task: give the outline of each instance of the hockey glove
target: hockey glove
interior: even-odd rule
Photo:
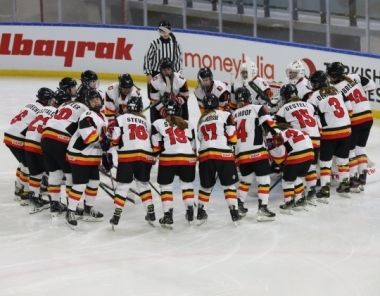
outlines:
[[[113,165],[113,163],[112,154],[110,153],[103,153],[102,156],[102,165],[107,172],[108,172],[112,169]]]
[[[102,151],[107,152],[110,148],[111,144],[111,140],[107,137],[106,136],[104,137],[100,140],[100,144]]]
[[[159,111],[160,114],[162,118],[166,118],[167,116],[167,111],[165,107],[162,107]]]

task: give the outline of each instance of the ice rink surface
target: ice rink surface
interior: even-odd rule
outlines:
[[[37,295],[70,295],[195,296],[276,295],[287,296],[351,295],[380,296],[380,171],[369,176],[365,192],[348,199],[333,195],[328,205],[318,203],[318,207],[308,207],[309,211],[298,212],[291,216],[280,215],[278,208],[281,201],[280,185],[273,191],[270,198],[270,206],[277,214],[276,222],[256,223],[257,197],[249,196],[247,202],[249,213],[237,228],[232,224],[222,191],[218,187],[214,190],[208,210],[209,216],[208,222],[201,226],[189,226],[184,220],[185,210],[177,189],[174,207],[174,228],[171,232],[157,225],[154,229],[144,221],[144,211],[141,203],[127,205],[116,232],[112,232],[108,221],[113,212],[112,200],[99,189],[97,207],[105,213],[105,221],[98,223],[87,223],[79,220],[79,229],[74,231],[66,226],[63,216],[52,222],[48,211],[29,216],[28,207],[21,207],[14,199],[14,181],[17,162],[2,143],[0,153],[0,295]],[[1,134],[6,129],[11,118],[28,102],[34,101],[37,90],[44,86],[55,89],[59,79],[13,79],[0,78],[0,94],[2,105],[0,116]],[[377,121],[372,130],[368,146],[368,154],[375,163],[380,164],[380,125]],[[190,109],[193,123],[197,120],[196,102],[192,96]],[[162,217],[162,210],[158,196],[154,191],[157,218]],[[154,185],[157,169],[153,168],[152,178]],[[109,82],[103,81],[100,87],[103,91]],[[198,188],[198,178],[195,185],[196,192]]]

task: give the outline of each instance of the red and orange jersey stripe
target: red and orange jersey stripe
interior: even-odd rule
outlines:
[[[341,165],[339,166],[338,167],[338,172],[341,173],[349,172],[349,166],[347,165]]]
[[[358,125],[369,122],[371,122],[373,121],[373,117],[371,109],[366,111],[355,114],[352,115],[351,120],[351,125],[355,126]]]
[[[225,199],[236,199],[237,197],[237,191],[233,189],[225,189],[224,191]]]
[[[344,138],[349,137],[351,134],[351,127],[349,126],[343,126],[343,127],[327,129],[322,129],[321,132],[321,139],[326,140],[332,140]]]
[[[299,195],[303,193],[304,191],[304,186],[301,182],[301,184],[295,186],[294,191],[296,195]]]
[[[316,180],[317,180],[318,177],[316,171],[309,171],[306,176],[305,179],[306,181],[310,182]]]
[[[266,185],[258,185],[258,194],[269,194],[270,192],[270,185],[268,184],[264,184]]]
[[[120,151],[118,153],[118,162],[121,163],[127,163],[140,161],[148,163],[152,163],[154,159],[153,155],[147,152],[141,151],[132,151],[128,152]]]
[[[51,193],[60,193],[61,189],[61,186],[59,185],[49,185],[48,188],[48,192]]]
[[[247,182],[240,181],[239,185],[238,190],[245,192],[248,192],[251,184],[249,183],[245,183]]]
[[[4,136],[4,141],[3,139],[4,144],[8,146],[8,147],[12,147],[20,149],[24,149],[25,138],[21,138],[5,133]]]
[[[193,199],[194,197],[194,193],[193,189],[185,189],[183,190],[182,191],[182,196],[183,200],[189,199]]]
[[[286,159],[285,162],[286,165],[290,165],[299,164],[306,162],[306,161],[310,161],[314,160],[314,154],[313,150],[309,149],[307,149],[293,154],[289,154]]]
[[[68,152],[67,151],[66,157],[68,162],[72,164],[88,166],[97,166],[100,164],[101,160],[101,156],[86,156],[79,154],[75,154]]]
[[[34,177],[29,177],[29,185],[30,187],[39,188],[41,183],[41,179],[33,178]]]
[[[199,154],[199,161],[201,162],[209,160],[235,160],[234,154],[230,151],[213,149],[206,149],[208,150],[200,151]]]
[[[233,145],[235,145],[237,142],[237,135],[235,131],[232,135],[228,135],[226,134],[228,142]]]
[[[90,144],[96,142],[99,138],[98,134],[96,130],[94,130],[82,141],[86,144]]]
[[[81,199],[82,193],[82,192],[74,190],[75,189],[71,189],[68,195],[69,198],[75,200],[75,201],[79,201]]]
[[[114,197],[114,204],[115,204],[120,207],[124,207],[125,203],[126,203],[126,199],[120,195],[116,194]]]
[[[70,140],[71,136],[62,132],[55,130],[51,128],[45,128],[42,134],[42,139],[46,138],[50,139],[66,144],[68,144]]]
[[[187,155],[183,154],[179,155],[167,155],[161,154],[159,158],[159,165],[162,166],[172,166],[176,165],[191,166],[195,166],[196,164],[197,159],[196,159],[195,155]]]
[[[363,164],[368,164],[368,157],[365,155],[358,155],[357,158],[358,165]]]
[[[294,188],[286,188],[288,189],[283,189],[284,198],[292,198],[294,196],[294,192],[295,194]]]
[[[141,192],[140,195],[141,201],[144,202],[151,200],[152,200],[152,195],[151,190],[146,190],[148,191]]]
[[[320,137],[310,137],[313,145],[313,148],[316,149],[320,148]]]
[[[209,203],[209,200],[211,193],[200,190],[199,191],[199,198],[198,196],[199,201],[207,203],[208,201]]]
[[[269,160],[269,154],[267,150],[263,148],[262,149],[249,151],[241,153],[239,153],[236,157],[237,160],[236,161],[237,165],[248,163],[252,163],[257,162],[263,160]]]
[[[91,197],[96,197],[98,189],[96,188],[86,187],[85,191],[85,195]]]
[[[25,140],[24,146],[24,150],[30,152],[42,155],[43,154],[42,151],[41,144],[30,140]]]
[[[168,201],[173,201],[173,195],[171,191],[164,191],[160,193],[161,197],[161,201],[163,202]]]
[[[331,168],[322,167],[320,170],[320,175],[323,176],[330,176],[332,172],[331,169]]]

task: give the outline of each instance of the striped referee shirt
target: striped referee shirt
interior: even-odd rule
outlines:
[[[173,62],[174,72],[180,72],[182,69],[181,64],[182,66],[182,52],[179,44],[176,40],[175,43],[172,38],[164,39],[160,37],[160,38],[152,41],[146,54],[144,58],[144,73],[147,75],[154,75],[160,72],[160,63],[164,58],[168,58]]]

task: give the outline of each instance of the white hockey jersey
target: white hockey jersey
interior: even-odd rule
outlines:
[[[81,115],[85,112],[89,110],[85,104],[78,102],[74,101],[59,107],[56,114],[51,118],[47,122],[45,126],[42,134],[42,138],[48,138],[63,143],[68,144],[72,135],[74,134],[78,127],[78,122]]]
[[[175,97],[180,96],[186,100],[188,99],[189,93],[186,79],[178,73],[174,72],[172,81],[168,78],[166,81],[161,74],[158,74],[152,78],[151,83],[150,99],[154,103],[160,101],[162,97],[166,96],[170,97]],[[159,110],[163,107],[162,103],[156,104],[156,109]]]
[[[353,81],[351,82],[344,80],[334,85],[334,87],[340,91],[350,100],[352,107],[351,125],[358,125],[373,121],[373,117],[370,104],[364,89],[361,83],[360,75],[356,74],[349,74],[347,77]]]
[[[219,98],[219,107],[223,108],[224,107],[228,105],[230,100],[230,88],[228,84],[224,82],[218,80],[214,80],[211,89],[208,91],[206,91],[199,85],[194,91],[194,93],[197,99],[199,107],[200,107],[202,114],[204,110],[203,100],[206,95],[206,92],[209,94],[213,94],[217,97]]]
[[[158,119],[153,123],[152,132],[152,143],[154,152],[160,153],[159,161],[159,165],[169,166],[174,165],[189,165],[191,166],[196,165],[196,146],[194,129],[190,122],[186,121],[188,123],[188,127],[183,130],[176,126],[170,126],[169,122],[165,119]]]
[[[133,86],[130,93],[126,96],[120,93],[119,83],[114,83],[108,87],[105,96],[105,100],[103,112],[109,120],[115,119],[116,116],[125,113],[128,101],[130,97],[136,96],[140,97],[141,95],[140,91],[137,87]]]
[[[125,113],[125,114],[118,116],[112,134],[112,144],[118,147],[117,151],[118,155],[118,162],[121,163],[140,161],[148,163],[152,163],[154,158],[153,156],[150,137],[150,125],[145,117],[144,117],[129,113]]]
[[[319,130],[318,121],[315,117],[315,111],[314,106],[307,102],[299,101],[292,101],[283,105],[277,113],[276,118],[278,122],[287,122],[295,129],[302,131],[308,135],[309,135],[313,143],[314,148],[320,148],[320,134]]]
[[[283,139],[283,145],[278,146],[274,149],[270,150],[271,156],[273,153],[273,157],[278,164],[280,163],[279,159],[283,160],[285,165],[290,165],[301,164],[307,161],[313,161],[314,159],[313,145],[311,140],[309,136],[298,130],[289,128],[280,132]]]
[[[198,138],[200,142],[199,155],[199,160],[200,162],[212,159],[217,160],[234,160],[234,154],[231,145],[235,145],[237,140],[235,124],[232,116],[229,112],[220,110],[214,110],[201,118],[198,125]]]
[[[261,77],[257,76],[250,80],[250,81],[239,79],[236,80],[233,87],[234,91],[235,92],[238,88],[242,87],[246,87],[250,92],[251,93],[252,101],[253,104],[262,105],[266,103],[254,89],[251,85],[253,83],[267,95],[270,96],[269,92],[270,88],[268,81]],[[231,95],[231,103],[230,103],[232,108],[236,109],[236,102],[235,97],[233,92]]]
[[[298,80],[295,84],[296,87],[298,92],[298,96],[301,100],[306,101],[313,92],[310,82],[306,77],[302,77],[302,78]]]
[[[29,125],[32,121],[37,115],[44,106],[38,102],[34,102],[27,105],[12,119],[10,123],[10,127],[5,131],[4,136],[4,142],[7,146],[22,149],[24,148],[24,142],[26,133]]]
[[[317,110],[320,120],[322,128],[320,132],[321,136],[321,139],[328,140],[338,139],[347,137],[351,135],[351,122],[348,109],[347,108],[343,97],[341,93],[337,91],[335,94],[329,95],[322,95],[319,90],[312,93],[308,100],[308,102],[315,106]]]
[[[266,125],[270,128],[275,128],[275,123],[272,117],[265,111],[265,107],[259,105],[249,104],[234,111],[233,115],[236,123],[236,128],[237,142],[235,146],[235,153],[238,165],[247,163],[251,163],[266,159],[270,159],[267,150],[264,145],[262,125]]]
[[[25,151],[34,152],[32,153],[42,154],[41,141],[43,129],[47,122],[56,112],[58,108],[51,106],[47,106],[42,108],[38,114],[34,119],[29,125],[26,134],[25,139],[25,143],[24,147]]]
[[[80,116],[77,130],[71,138],[67,150],[67,159],[69,163],[84,166],[97,166],[101,163],[102,150],[99,142],[105,135],[108,122],[104,114],[91,111],[87,111]]]

